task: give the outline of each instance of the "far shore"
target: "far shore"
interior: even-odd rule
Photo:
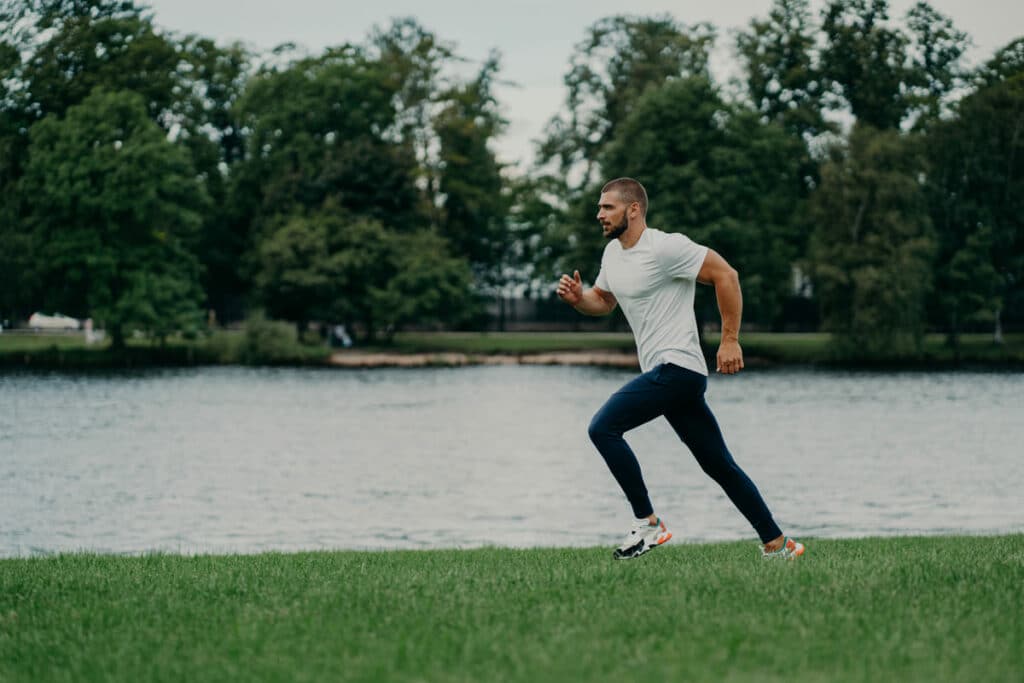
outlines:
[[[635,343],[629,332],[401,332],[386,341],[343,349],[328,349],[322,340],[276,338],[258,335],[250,339],[244,330],[221,330],[195,339],[171,338],[164,343],[147,339],[130,339],[127,348],[115,351],[106,343],[88,345],[80,334],[0,334],[0,367],[74,370],[87,369],[211,365],[259,365],[347,368],[379,368],[556,365],[638,369]],[[994,343],[990,334],[963,335],[959,349],[951,348],[942,334],[928,334],[918,354],[908,357],[836,358],[828,333],[774,333],[750,332],[741,337],[746,367],[816,366],[821,367],[888,370],[993,369],[1024,370],[1024,333],[1006,333],[1004,343]],[[709,367],[713,364],[718,335],[707,334],[703,340]],[[286,325],[276,332],[290,331]]]
[[[327,362],[330,366],[354,368],[403,367],[457,367],[479,365],[567,365],[633,368],[640,367],[636,353],[585,351],[576,351],[518,354],[471,354],[454,352],[436,353],[403,353],[353,352],[344,351],[332,353]]]

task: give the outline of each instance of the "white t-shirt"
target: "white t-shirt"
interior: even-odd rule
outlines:
[[[709,248],[695,243],[684,235],[646,228],[635,245],[624,250],[618,239],[610,240],[603,253],[601,267],[595,286],[614,295],[622,309],[635,337],[641,369],[645,373],[660,364],[669,362],[705,375],[709,373],[700,347],[694,309],[696,279]]]

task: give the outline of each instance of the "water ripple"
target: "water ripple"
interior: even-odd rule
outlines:
[[[0,556],[38,555],[64,551],[205,553],[280,550],[592,545],[616,543],[630,521],[628,506],[585,434],[590,417],[630,373],[599,368],[485,367],[343,371],[217,368],[86,375],[0,374]],[[808,536],[839,537],[878,535],[1018,532],[1024,530],[1023,421],[1018,417],[1024,374],[920,373],[897,374],[759,371],[710,381],[709,397],[732,451],[788,531]],[[629,433],[655,502],[680,542],[752,538],[748,525],[660,420]]]

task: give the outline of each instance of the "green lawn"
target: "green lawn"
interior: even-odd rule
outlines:
[[[87,348],[83,334],[14,334],[8,332],[0,334],[0,352],[34,352],[51,348],[68,349]]]
[[[396,334],[390,348],[378,347],[382,350],[405,352],[458,352],[470,354],[515,354],[581,350],[594,351],[635,351],[635,345],[631,333],[595,332],[458,332],[425,333],[408,332]]]
[[[752,542],[700,545],[672,544],[634,562],[613,562],[608,548],[391,552],[331,552],[218,557],[69,555],[49,558],[0,560],[0,679],[6,683],[46,681],[811,681],[1020,681],[1024,670],[1024,535],[998,537],[807,540],[808,554],[791,564],[761,562]]]

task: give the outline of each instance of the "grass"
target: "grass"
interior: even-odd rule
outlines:
[[[667,546],[636,562],[612,562],[608,548],[383,552],[329,552],[218,557],[157,555],[136,557],[80,555],[0,560],[0,680],[6,681],[524,681],[961,681],[1017,681],[1024,673],[1024,536],[913,538],[810,541],[808,555],[793,564],[762,563],[751,543]]]
[[[627,352],[636,350],[631,333],[599,332],[460,332],[426,333],[408,332],[396,334],[391,345],[379,349],[409,353],[459,352],[469,354],[516,354],[564,351],[606,351]]]

